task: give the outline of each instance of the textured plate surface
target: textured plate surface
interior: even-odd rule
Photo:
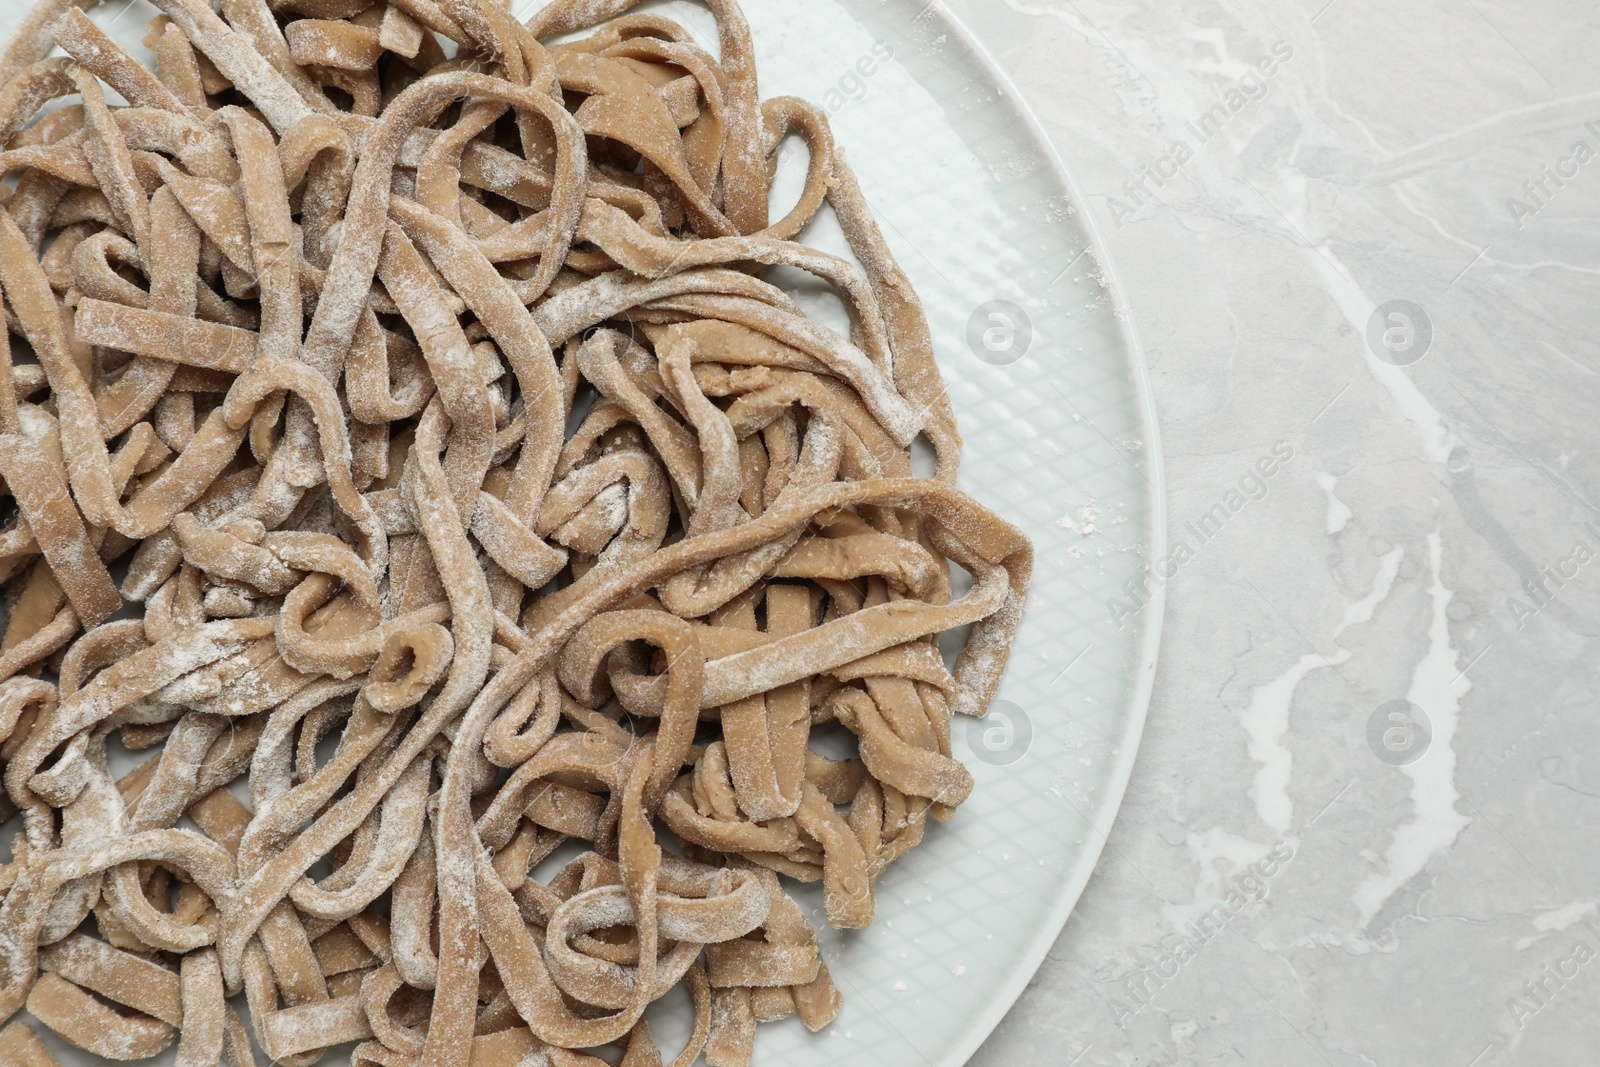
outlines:
[[[973,797],[880,879],[878,920],[868,931],[839,933],[822,925],[820,893],[799,893],[822,933],[824,951],[846,1005],[833,1027],[813,1036],[794,1020],[758,1028],[757,1065],[954,1065],[964,1062],[1019,995],[1063,925],[1096,863],[1127,782],[1148,702],[1160,626],[1161,588],[1134,595],[1147,561],[1163,558],[1164,516],[1158,441],[1144,367],[1100,245],[1064,170],[1006,78],[938,5],[909,0],[744,0],[755,37],[762,96],[795,94],[825,107],[891,246],[925,302],[936,348],[966,439],[960,486],[1032,536],[1038,553],[1031,602],[991,718],[957,721],[954,746],[977,778]],[[93,14],[126,47],[149,62],[139,39],[154,10],[145,0],[112,0]],[[671,996],[649,1016],[668,1054],[687,1033],[687,1001]],[[805,169],[803,147],[785,146],[773,203],[786,211]],[[676,0],[645,5],[685,22],[713,49],[715,27],[704,7]],[[797,276],[781,278],[820,319],[839,316],[838,303]],[[831,217],[821,217],[806,235],[808,243],[844,254],[844,241]],[[5,3],[0,32],[7,36],[26,6]],[[65,1063],[91,1058],[54,1044]]]

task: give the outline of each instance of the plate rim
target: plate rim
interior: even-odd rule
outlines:
[[[1129,783],[1148,716],[1164,624],[1166,583],[1158,583],[1142,613],[1146,625],[1138,646],[1137,675],[1122,718],[1121,732],[1099,804],[1087,814],[1091,830],[1040,925],[1035,928],[1003,980],[937,1062],[936,1067],[962,1067],[1010,1012],[1033,978],[1076,907],[1099,862]],[[1167,494],[1163,453],[1148,363],[1132,310],[1098,223],[1094,220],[1086,197],[1029,100],[963,19],[945,4],[934,0],[923,11],[941,22],[954,41],[998,87],[1022,122],[1023,136],[1038,152],[1074,208],[1072,217],[1098,266],[1130,373],[1139,430],[1145,444],[1142,473],[1150,486],[1145,492],[1151,518],[1145,564],[1164,558],[1167,551]],[[136,6],[140,0],[127,0],[127,7]]]
[[[1020,960],[959,1039],[938,1062],[938,1067],[961,1067],[1009,1013],[1038,970],[1076,906],[1103,853],[1131,777],[1151,701],[1163,628],[1166,591],[1164,582],[1157,584],[1143,611],[1146,625],[1139,647],[1137,675],[1104,793],[1089,819],[1092,832],[1044,920],[1028,940]],[[927,6],[985,72],[994,78],[1003,95],[1012,101],[1026,131],[1074,207],[1073,216],[1097,262],[1129,363],[1146,463],[1141,472],[1149,483],[1150,529],[1145,564],[1164,558],[1167,550],[1167,496],[1163,453],[1149,368],[1133,314],[1100,229],[1088,209],[1088,202],[1025,94],[964,21],[944,4],[935,2]]]

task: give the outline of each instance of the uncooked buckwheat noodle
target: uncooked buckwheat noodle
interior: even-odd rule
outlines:
[[[951,749],[952,715],[987,710],[1022,612],[1032,553],[1021,533],[953,488],[960,444],[917,295],[892,258],[822,111],[794,97],[759,101],[751,33],[733,0],[715,0],[717,55],[678,24],[619,0],[556,0],[521,25],[493,0],[219,0],[155,0],[148,71],[67,0],[41,0],[0,59],[0,290],[0,475],[16,505],[0,539],[7,622],[0,645],[1,816],[23,820],[0,879],[0,1022],[23,1010],[76,1046],[115,1060],[150,1057],[175,1043],[179,1067],[258,1062],[305,1067],[339,1044],[362,1066],[601,1065],[587,1049],[618,1046],[628,1067],[663,1064],[642,1013],[680,983],[694,1002],[695,1029],[672,1063],[748,1064],[757,1023],[796,1014],[815,1031],[842,1008],[810,922],[778,878],[822,882],[825,920],[852,929],[872,922],[876,878],[973,788]],[[849,310],[848,338],[817,323],[761,274],[780,265],[820,278]],[[793,135],[810,153],[804,191],[781,219],[768,216],[778,147]],[[0,1064],[48,1067],[50,1053],[27,1021],[0,1031]],[[826,203],[842,225],[853,261],[795,242]],[[812,731],[841,727],[858,739],[859,758],[830,760],[809,747]],[[111,742],[156,753],[118,780],[107,769]],[[587,849],[543,883],[531,871],[569,839]],[[920,433],[937,456],[933,477],[913,476],[910,448]],[[948,670],[936,638],[970,625],[962,653]],[[952,599],[952,561],[972,576],[971,590]]]

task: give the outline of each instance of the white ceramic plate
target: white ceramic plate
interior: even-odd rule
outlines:
[[[1033,537],[1038,556],[1029,606],[997,704],[989,719],[958,721],[955,745],[978,781],[971,799],[880,879],[878,920],[867,932],[834,932],[821,923],[820,894],[801,888],[801,903],[815,912],[830,969],[846,998],[842,1014],[830,1029],[812,1036],[795,1019],[758,1028],[757,1065],[957,1065],[970,1056],[1019,995],[1056,937],[1094,867],[1128,781],[1148,702],[1160,629],[1161,590],[1154,582],[1142,608],[1125,587],[1165,554],[1162,469],[1147,373],[1085,204],[1017,92],[961,25],[924,0],[744,0],[755,37],[763,97],[793,93],[825,106],[892,247],[925,302],[940,362],[966,438],[961,486]],[[152,9],[144,0],[111,0],[93,15],[135,54]],[[649,1016],[667,1055],[688,1032],[687,1002],[670,997]],[[689,25],[714,49],[715,27],[704,7],[675,0],[648,4]],[[803,149],[784,159],[774,200],[786,209],[803,173]],[[825,216],[807,233],[807,242],[844,254],[838,228]],[[821,318],[838,312],[796,275],[796,294]],[[8,35],[25,6],[7,2],[0,14],[0,35]],[[90,1058],[56,1044],[66,1063]],[[539,0],[521,0],[513,9],[524,16]]]
[[[795,1020],[758,1029],[758,1065],[961,1065],[1014,1003],[1050,948],[1094,868],[1128,781],[1147,706],[1159,637],[1161,600],[1156,584],[1140,610],[1123,586],[1165,553],[1161,460],[1146,370],[1085,205],[1020,96],[964,28],[927,0],[745,0],[757,47],[763,95],[794,94],[824,105],[891,246],[924,300],[940,362],[966,439],[960,486],[1032,536],[1038,556],[1028,611],[991,719],[958,721],[956,748],[977,778],[972,798],[880,879],[878,920],[867,932],[822,931],[824,951],[846,1004],[834,1027],[812,1036]],[[807,241],[840,252],[844,246],[820,219]],[[681,16],[704,12],[681,1],[663,6]],[[820,917],[820,896],[805,901]]]

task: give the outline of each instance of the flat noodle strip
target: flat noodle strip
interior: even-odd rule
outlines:
[[[58,1063],[34,1030],[25,1022],[18,1020],[7,1025],[0,1033],[0,1063],[8,1067],[59,1067]]]
[[[43,0],[0,60],[0,169],[19,178],[0,208],[0,286],[8,318],[0,374],[0,479],[17,506],[0,536],[8,618],[0,645],[0,805],[23,821],[0,881],[0,1020],[23,1010],[74,1045],[110,1059],[147,1058],[175,1044],[179,1067],[255,1067],[241,994],[260,1046],[285,1067],[309,1067],[334,1045],[373,1067],[595,1067],[608,1044],[628,1067],[664,1065],[642,1013],[682,984],[696,1020],[672,1067],[748,1065],[760,1023],[797,1014],[812,1031],[829,1025],[844,1003],[787,879],[821,882],[826,921],[854,929],[873,921],[877,879],[975,786],[950,748],[954,714],[983,715],[999,684],[1027,593],[1032,549],[1020,532],[953,488],[961,444],[917,294],[891,257],[822,110],[792,97],[760,102],[750,28],[732,0],[713,0],[719,58],[676,23],[624,0],[555,0],[520,25],[493,0],[157,0],[148,71],[70,3]],[[850,311],[849,337],[823,327],[760,275],[770,266],[806,270]],[[793,134],[809,149],[804,190],[773,222],[768,207],[778,146]],[[19,1020],[0,1030],[0,1063],[53,1067],[35,1031]],[[826,204],[839,219],[853,257],[828,256],[795,241]],[[856,735],[860,755],[832,761],[809,746],[828,723]],[[110,742],[153,755],[118,781],[106,762]],[[914,477],[909,446],[921,434],[935,446],[936,477]],[[971,627],[951,669],[936,642],[956,627]],[[583,851],[553,873],[539,865],[569,840]],[[687,858],[661,849],[662,826],[677,834]],[[951,563],[974,580],[954,598]]]
[[[43,443],[22,434],[0,434],[0,476],[3,476],[66,597],[85,627],[96,626],[120,606],[120,597],[68,491],[58,459],[53,458]]]
[[[188,365],[238,374],[248,370],[257,355],[258,338],[255,332],[192,318],[86,298],[79,303],[75,324],[76,336],[84,343],[109,347],[136,355],[150,356]]]

